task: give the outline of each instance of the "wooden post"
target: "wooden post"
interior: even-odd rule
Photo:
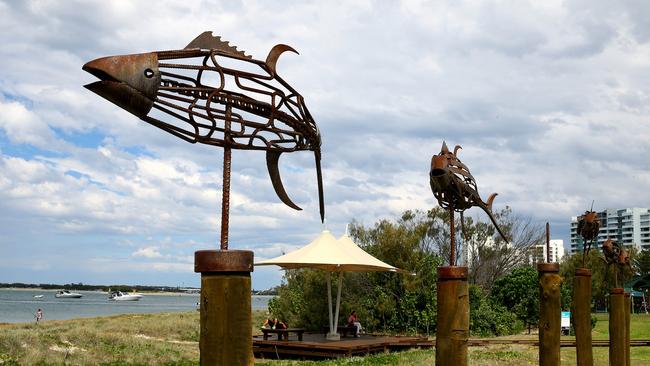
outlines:
[[[436,343],[436,365],[445,365],[464,366],[468,365],[469,310],[469,298],[467,277],[468,273],[467,267],[448,266],[438,268],[437,297],[438,305]]]
[[[253,270],[253,252],[241,250],[200,250],[195,253],[195,272],[201,272],[200,321],[200,366],[210,366],[253,365],[254,361],[252,350],[251,280],[250,274]]]
[[[558,366],[560,363],[560,348],[561,316],[560,287],[562,283],[562,279],[559,274],[559,263],[538,263],[540,304],[539,335],[539,356],[540,366]]]
[[[584,268],[577,268],[573,280],[572,316],[573,316],[576,341],[576,348],[577,366],[593,366],[592,341],[591,308],[591,300],[592,296],[591,279],[592,274],[591,270]]]
[[[624,293],[625,304],[625,346],[626,366],[631,366],[630,349],[630,331],[631,309],[631,293]]]
[[[626,362],[625,347],[625,329],[626,328],[624,290],[621,288],[611,288],[610,293],[609,324],[609,364],[613,366],[625,366]]]

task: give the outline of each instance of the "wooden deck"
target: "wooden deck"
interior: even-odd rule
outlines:
[[[425,337],[390,336],[372,335],[362,335],[358,338],[350,337],[343,338],[339,341],[328,341],[322,333],[305,333],[302,341],[298,341],[297,336],[290,336],[289,341],[263,340],[261,335],[253,337],[253,350],[255,357],[270,359],[286,359],[290,358],[307,359],[319,359],[344,357],[402,350],[410,348],[432,348],[435,344]]]

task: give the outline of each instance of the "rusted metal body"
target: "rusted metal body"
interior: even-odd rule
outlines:
[[[586,258],[594,242],[597,238],[599,230],[601,223],[596,212],[592,210],[584,212],[584,214],[578,217],[577,228],[577,233],[582,237],[583,241],[583,251],[582,266],[584,269],[585,265]]]
[[[289,46],[280,44],[273,47],[264,61],[255,59],[208,32],[204,32],[183,49],[99,58],[85,64],[83,69],[99,78],[98,82],[86,85],[88,89],[135,115],[144,121],[190,143],[201,143],[224,148],[224,184],[222,204],[222,249],[227,249],[228,207],[229,197],[230,149],[266,150],[268,171],[275,191],[282,202],[295,209],[300,209],[289,197],[283,187],[278,167],[279,158],[282,153],[305,150],[315,153],[321,220],[325,219],[321,167],[321,138],[317,125],[305,105],[303,97],[276,73],[276,64],[281,54],[287,51],[297,52]]]
[[[576,364],[579,366],[593,366],[592,338],[591,313],[591,305],[592,293],[591,280],[592,274],[591,270],[584,268],[577,268],[573,280],[572,316],[574,324],[576,343]]]
[[[630,263],[629,252],[615,241],[611,239],[607,239],[602,246],[602,250],[604,255],[604,259],[607,264],[608,273],[610,267],[614,264],[614,284],[615,288],[619,288],[619,277],[624,277],[625,273],[625,270],[630,268]]]
[[[538,272],[540,308],[539,331],[539,360],[541,366],[556,366],[560,364],[560,350],[561,316],[560,288],[563,280],[559,274],[559,263],[541,263],[537,265]]]
[[[232,149],[265,151],[268,172],[274,189],[281,201],[292,208],[301,210],[288,196],[281,181],[278,163],[282,153],[298,151],[312,151],[315,157],[320,215],[324,221],[324,203],[321,166],[321,140],[320,133],[300,94],[277,74],[276,65],[281,54],[287,51],[297,52],[289,46],[280,44],[273,47],[264,61],[255,59],[208,32],[203,32],[183,49],[98,58],[85,64],[82,69],[101,79],[85,87],[148,123],[190,143],[200,143],[224,148],[220,250],[196,251],[195,256],[195,271],[201,273],[201,331],[200,344],[202,365],[250,365],[253,361],[251,340],[250,273],[253,269],[253,253],[248,251],[228,251],[231,161]]]
[[[461,162],[457,155],[458,151],[462,147],[456,145],[453,152],[451,152],[444,141],[440,153],[432,157],[429,176],[431,189],[440,206],[450,211],[450,227],[451,245],[450,266],[455,266],[456,260],[454,218],[454,212],[460,212],[462,226],[464,221],[463,214],[465,210],[475,206],[481,208],[488,216],[496,228],[502,238],[507,242],[508,240],[496,221],[492,212],[492,204],[497,194],[493,193],[486,202],[482,200],[478,192],[476,181],[470,172],[467,166]]]
[[[438,298],[436,345],[436,365],[457,365],[462,366],[468,364],[469,313],[469,298],[467,277],[468,273],[467,267],[448,266],[437,268],[438,278],[437,286]]]
[[[625,335],[626,329],[625,303],[624,290],[621,288],[613,288],[610,290],[609,319],[609,338],[610,342],[609,351],[609,364],[615,366],[626,366],[626,339]]]
[[[626,366],[630,366],[631,362],[630,353],[630,331],[631,309],[631,294],[625,291],[624,295],[625,317],[625,354]]]

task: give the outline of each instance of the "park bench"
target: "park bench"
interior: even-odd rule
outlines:
[[[348,333],[352,334],[353,336],[356,332],[356,327],[354,326],[345,326],[339,325],[341,326],[337,326],[337,333],[341,334],[342,337],[346,337]],[[329,331],[329,326],[325,326],[321,329],[323,329],[323,334],[324,332],[326,336]]]
[[[278,335],[278,341],[284,340],[288,341],[289,333],[296,333],[299,341],[302,341],[303,339],[304,328],[292,328],[280,329],[262,328],[263,336],[264,341],[269,339],[269,333],[273,333]]]

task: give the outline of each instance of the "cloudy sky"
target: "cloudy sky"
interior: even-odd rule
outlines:
[[[426,209],[435,205],[428,183],[429,157],[439,151],[442,141],[463,146],[460,157],[471,169],[484,196],[497,190],[496,209],[509,204],[516,213],[552,223],[553,237],[567,240],[570,217],[582,212],[595,200],[595,209],[650,206],[650,120],[650,3],[646,1],[402,1],[298,2],[239,1],[0,1],[0,271],[0,282],[198,285],[199,275],[193,273],[193,251],[217,247],[219,239],[222,149],[188,144],[143,122],[81,87],[96,79],[80,69],[85,62],[103,56],[182,48],[201,32],[210,30],[262,61],[275,43],[288,43],[301,53],[282,55],[277,72],[302,94],[322,133],[327,226],[338,237],[353,218],[368,225],[382,218],[394,218],[405,209]],[[284,155],[280,164],[287,192],[304,210],[298,213],[279,202],[267,177],[264,153],[233,151],[230,248],[255,250],[256,259],[270,258],[309,242],[323,227],[319,220],[313,155],[307,152]],[[253,288],[261,289],[280,283],[281,271],[267,267],[253,272]]]

